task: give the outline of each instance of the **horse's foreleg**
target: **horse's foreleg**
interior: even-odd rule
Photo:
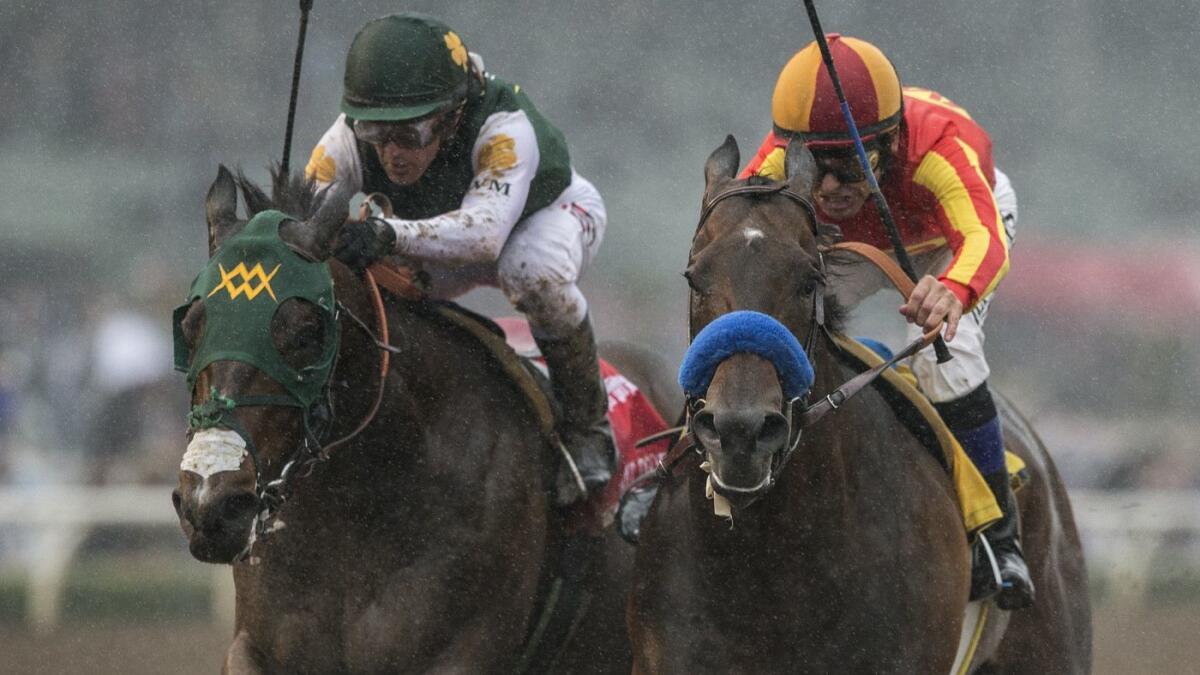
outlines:
[[[247,631],[239,631],[226,653],[222,669],[223,675],[260,675],[266,672],[261,652],[252,643]]]

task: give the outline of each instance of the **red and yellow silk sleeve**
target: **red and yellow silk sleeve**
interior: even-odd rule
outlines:
[[[915,183],[931,191],[937,202],[937,218],[954,256],[949,267],[940,279],[960,299],[966,312],[991,292],[1009,269],[1008,244],[990,182],[984,176],[977,152],[960,139],[950,136],[937,142],[921,160],[913,177]]]
[[[763,176],[775,180],[785,180],[785,167],[784,160],[786,152],[786,144],[771,131],[767,134],[754,157],[738,176],[739,179],[744,179],[754,175]]]

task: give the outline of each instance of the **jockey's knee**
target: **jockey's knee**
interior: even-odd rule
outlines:
[[[952,341],[947,343],[953,358],[945,363],[938,363],[933,349],[925,349],[912,358],[911,367],[922,391],[933,403],[949,402],[963,398],[986,382],[990,374],[990,368],[983,352],[982,335],[976,331],[963,331]]]
[[[581,324],[588,310],[586,299],[573,280],[565,280],[553,271],[529,264],[515,265],[506,265],[502,257],[498,278],[500,288],[516,309],[526,315],[535,334],[551,338],[567,335]]]

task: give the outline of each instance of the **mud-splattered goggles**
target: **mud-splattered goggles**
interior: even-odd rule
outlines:
[[[414,121],[377,121],[357,120],[353,121],[353,129],[357,138],[370,144],[383,146],[392,143],[404,149],[420,149],[428,147],[446,131],[453,117],[453,113],[439,112]]]

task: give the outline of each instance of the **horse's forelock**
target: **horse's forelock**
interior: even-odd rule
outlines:
[[[270,167],[271,183],[271,193],[269,197],[259,186],[248,178],[240,168],[237,172],[236,180],[244,199],[249,218],[265,210],[278,210],[300,220],[309,220],[320,208],[323,202],[324,191],[318,189],[315,182],[299,171],[288,174],[283,173],[280,166],[276,163]]]
[[[689,256],[689,263],[695,262],[703,250],[731,237],[738,237],[737,243],[732,245],[741,248],[747,217],[734,217],[732,222],[720,216],[725,215],[714,211],[712,216],[694,241],[694,247]],[[834,293],[828,292],[824,294],[825,306],[825,323],[827,328],[835,332],[843,331],[849,312],[847,308],[839,303]],[[843,262],[843,257],[834,257],[834,265],[827,265],[830,261],[827,253],[826,257],[827,269],[826,282],[830,285],[836,285],[840,276],[839,267]],[[746,199],[751,210],[770,199],[778,197],[777,193],[764,192],[760,194],[739,195],[738,199]],[[745,185],[769,185],[778,182],[762,176],[751,176],[735,183]],[[822,243],[823,239],[837,238],[828,230],[829,226],[814,222],[817,243]],[[795,226],[807,228],[811,226],[806,222],[797,222]],[[759,228],[767,223],[763,219],[756,222]]]

